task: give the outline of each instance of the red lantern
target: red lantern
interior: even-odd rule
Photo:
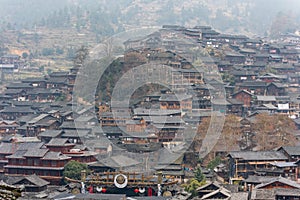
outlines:
[[[102,188],[102,192],[104,193],[108,190],[106,188]]]
[[[138,193],[139,191],[139,189],[137,188],[133,190],[135,191],[133,192]]]
[[[91,186],[89,186],[88,191],[89,189],[89,193],[93,193],[93,187]]]

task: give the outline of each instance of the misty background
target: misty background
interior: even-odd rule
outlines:
[[[0,30],[10,30],[33,29],[37,27],[56,28],[74,28],[79,32],[83,30],[87,30],[100,36],[109,35],[129,29],[142,26],[172,24],[181,25],[191,27],[198,25],[209,25],[218,30],[227,33],[236,33],[254,36],[269,36],[276,37],[278,34],[288,32],[295,32],[300,23],[300,0],[190,0],[85,0],[48,0],[43,1],[37,0],[0,0]]]

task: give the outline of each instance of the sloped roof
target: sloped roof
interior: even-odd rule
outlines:
[[[212,182],[211,181],[207,181],[205,185],[199,187],[195,190],[199,191],[204,189],[211,185],[212,185],[219,189],[223,186],[219,185],[221,184],[216,181]]]
[[[275,192],[275,194],[279,196],[279,195],[282,196],[287,196],[300,197],[300,189],[295,189],[281,188],[277,188]]]
[[[124,167],[128,167],[138,165],[141,163],[133,159],[123,155],[115,155],[117,156],[113,156],[100,160],[99,162],[104,165],[107,166],[116,167],[114,168]]]
[[[63,134],[62,133],[62,137],[82,137],[86,136],[91,132],[88,130],[65,130]]]
[[[0,111],[0,113],[35,113],[35,111],[29,107],[5,107],[4,109]]]
[[[260,189],[253,189],[251,195],[251,199],[257,199],[270,200],[274,200],[275,195],[275,191],[271,189],[270,190]]]
[[[275,151],[239,151],[237,152],[230,152],[229,155],[230,156],[233,158],[239,159],[250,160],[286,160],[288,159],[283,153]]]
[[[26,142],[18,144],[18,148],[16,149],[21,150],[26,150],[31,148],[35,149],[36,148],[40,148],[45,144],[42,142]]]
[[[300,146],[285,146],[281,147],[285,152],[291,156],[300,156]]]
[[[203,196],[201,199],[205,200],[206,199],[213,199],[212,197],[217,194],[220,193],[226,197],[226,199],[230,200],[229,199],[231,196],[229,191],[224,188],[220,188],[220,189],[214,191]]]
[[[272,176],[261,176],[253,175],[249,175],[247,179],[243,180],[247,183],[260,183],[258,184],[268,182],[274,179],[274,177]]]
[[[29,148],[23,156],[26,157],[40,157],[40,158],[44,156],[49,150],[50,149],[43,148],[45,149],[41,148],[31,148],[30,150]]]
[[[53,138],[58,136],[65,131],[61,130],[45,130],[45,131],[40,133],[38,136],[41,137],[53,137]]]
[[[238,94],[244,92],[242,93],[250,94],[248,95],[253,96],[253,94],[246,90],[240,90],[236,92],[231,95],[234,96]]]
[[[42,187],[50,184],[49,182],[45,180],[34,174],[33,175],[25,176],[20,178],[13,183],[13,185],[17,185],[21,183],[24,180],[26,180],[30,182],[31,184],[29,185],[33,185],[38,187]]]
[[[2,142],[0,145],[0,153],[3,154],[12,154],[13,152],[13,145],[16,145],[11,143]]]
[[[43,160],[63,160],[70,159],[72,158],[65,155],[60,152],[56,152],[48,151],[44,156],[42,159]]]
[[[255,188],[258,189],[263,189],[264,187],[269,185],[275,182],[279,182],[284,184],[287,185],[288,185],[296,189],[300,189],[300,184],[297,183],[297,182],[290,180],[286,178],[281,177],[277,177],[273,179],[268,182],[264,183],[262,183],[256,186]]]
[[[68,138],[53,138],[49,141],[50,142],[45,145],[48,146],[65,146],[66,144],[70,145],[74,145],[75,147],[75,144],[70,143],[68,140]]]
[[[256,96],[258,101],[276,101],[276,97],[274,96],[268,96],[258,95]]]

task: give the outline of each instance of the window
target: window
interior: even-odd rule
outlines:
[[[34,166],[38,166],[39,164],[39,160],[35,159],[34,162]]]
[[[33,164],[33,160],[29,158],[27,161],[27,164],[30,166],[34,165]]]
[[[51,161],[51,166],[57,166],[57,162],[55,161]]]

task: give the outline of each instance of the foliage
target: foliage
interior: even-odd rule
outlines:
[[[65,51],[61,48],[57,47],[55,51],[57,55],[62,55],[64,52]]]
[[[217,157],[209,162],[207,166],[208,169],[212,170],[216,167],[221,163],[221,159],[218,155]]]
[[[39,72],[44,72],[45,68],[45,66],[43,65],[39,67]]]
[[[199,182],[201,182],[205,180],[205,177],[202,172],[201,168],[197,167],[199,168],[196,168],[195,173],[194,171],[195,179]]]
[[[184,187],[185,191],[186,191],[192,194],[192,196],[197,196],[197,188],[198,188],[206,184],[206,181],[204,180],[200,182],[197,179],[193,178],[191,179],[187,182],[188,183],[181,185]]]
[[[219,146],[220,147],[229,151],[231,151],[234,146],[238,145],[239,139],[242,134],[242,130],[240,126],[239,118],[237,116],[230,114],[231,115],[226,115],[225,122],[223,128],[222,133],[215,147],[214,148],[215,151],[218,151]],[[202,141],[207,133],[208,129],[210,125],[210,118],[203,118],[200,124],[199,124],[197,133],[194,139],[193,144],[192,146],[194,151],[199,152],[200,146],[201,148]]]
[[[65,101],[66,97],[66,95],[65,94],[61,94],[60,96],[55,99],[55,101]]]
[[[222,73],[222,79],[224,82],[228,82],[231,84],[229,85],[234,85],[235,83],[235,79],[233,75],[227,72],[223,72],[225,73]]]
[[[190,179],[187,183],[182,185],[185,189],[188,192],[192,194],[192,196],[196,196],[197,194],[197,190],[196,192],[197,188],[198,188],[206,184],[206,180],[204,175],[203,174],[201,170],[201,168],[196,168],[194,172],[194,178]]]
[[[54,54],[54,49],[52,48],[43,48],[42,51],[42,55],[45,56],[49,56]]]
[[[22,54],[22,58],[26,59],[28,56],[29,56],[27,52],[23,52]]]
[[[48,75],[52,73],[52,69],[49,68],[48,67],[47,72]]]
[[[255,133],[254,141],[258,147],[262,150],[270,150],[278,147],[285,146],[293,146],[296,139],[294,133],[296,129],[295,124],[292,119],[285,115],[275,114],[271,115],[264,113],[260,114],[258,114],[255,119],[255,123],[253,125],[253,129]]]
[[[77,180],[80,180],[81,178],[81,172],[82,170],[86,170],[88,174],[88,168],[86,164],[85,163],[81,163],[77,161],[74,161],[72,160],[65,165],[63,173],[63,176],[66,177]]]

